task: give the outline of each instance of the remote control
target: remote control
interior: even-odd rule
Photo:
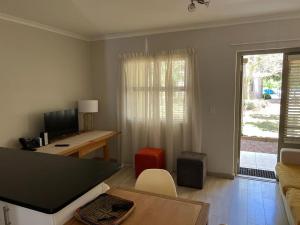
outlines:
[[[68,144],[56,144],[55,147],[68,147],[70,145]]]

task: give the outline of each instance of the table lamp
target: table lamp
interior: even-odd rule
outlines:
[[[98,111],[98,100],[82,100],[78,101],[78,111],[81,113],[83,113],[83,117],[84,129],[86,131],[92,130],[93,128],[93,113],[97,113]]]

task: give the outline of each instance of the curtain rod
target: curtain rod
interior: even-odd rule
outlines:
[[[118,54],[119,58],[121,58],[127,55],[144,56],[154,56],[169,53],[178,53],[185,52],[185,51],[189,53],[194,53],[198,50],[195,48],[184,48],[182,49],[165,50],[164,50],[152,52],[149,52],[149,49],[148,52],[130,52],[120,53]]]

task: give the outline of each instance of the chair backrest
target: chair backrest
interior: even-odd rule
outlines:
[[[137,180],[135,185],[135,189],[143,191],[150,192],[158,194],[167,195],[173,197],[177,197],[177,193],[175,184],[173,179],[171,175],[168,171],[161,169],[147,169],[142,172],[139,176]]]

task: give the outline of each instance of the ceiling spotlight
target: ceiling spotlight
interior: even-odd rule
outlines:
[[[194,12],[196,8],[196,6],[194,2],[192,1],[188,6],[188,11],[190,12]]]
[[[208,7],[210,3],[210,0],[191,0],[191,2],[188,6],[188,11],[191,12],[195,11],[196,7],[195,3],[193,2],[196,2],[202,5],[206,5]]]
[[[198,0],[196,1],[200,4],[203,4],[207,6],[208,7],[210,3],[210,0]]]

